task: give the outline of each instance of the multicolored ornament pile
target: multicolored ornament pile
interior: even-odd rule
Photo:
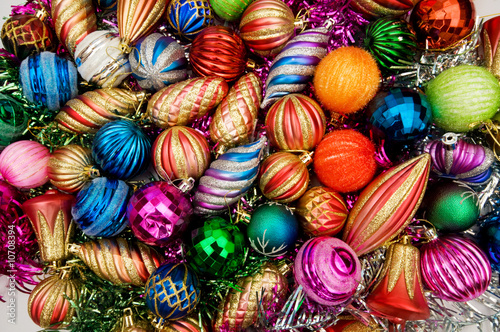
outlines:
[[[99,0],[29,0],[25,5],[14,7],[0,34],[6,50],[0,50],[0,275],[16,271],[12,280],[21,291],[30,293],[28,308],[30,317],[39,327],[75,331],[195,331],[234,332],[252,329],[263,331],[365,331],[378,330],[434,331],[493,322],[493,330],[499,331],[500,312],[494,299],[499,298],[500,248],[500,150],[499,17],[479,29],[472,0],[355,0],[351,1],[211,0]],[[476,303],[493,308],[493,314],[477,312]]]

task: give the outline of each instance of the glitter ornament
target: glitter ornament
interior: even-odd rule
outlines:
[[[432,107],[433,119],[437,126],[445,130],[457,132],[463,132],[470,131],[482,121],[489,119],[494,116],[500,106],[500,87],[496,78],[483,67],[468,65],[461,65],[447,69],[442,72],[427,85],[426,92],[428,100]]]
[[[210,4],[212,7],[215,13],[219,17],[226,21],[231,22],[239,20],[239,19],[245,10],[252,1],[253,0],[210,0]]]
[[[296,218],[290,210],[284,205],[273,203],[266,203],[256,208],[251,216],[250,222],[247,228],[247,233],[251,246],[258,252],[263,255],[270,257],[278,257],[284,254],[293,247],[298,235],[298,223]]]
[[[265,122],[269,139],[272,145],[282,150],[313,150],[321,140],[326,130],[326,121],[324,113],[318,103],[312,99],[306,96],[298,94],[291,94],[281,98],[273,104],[266,116]]]
[[[500,54],[499,50],[500,30],[500,16],[497,16],[484,22],[481,34],[481,38],[482,42],[481,44],[484,56],[485,65],[488,70],[499,79],[500,77]]]
[[[331,52],[324,58],[320,62],[316,69],[315,75],[313,80],[316,96],[323,106],[330,111],[342,114],[354,113],[364,107],[375,95],[378,90],[380,82],[380,72],[374,58],[366,51],[360,48],[353,46],[342,47]]]
[[[24,109],[24,105],[20,102],[8,95],[0,93],[0,149],[6,146],[22,137],[24,131],[27,129],[28,117]]]
[[[351,300],[361,279],[361,265],[355,253],[347,244],[340,240],[332,237],[320,236],[309,240],[302,245],[298,253],[294,263],[294,274],[296,282],[303,287],[305,294],[312,300],[317,303],[328,306],[345,305]]]
[[[369,139],[358,132],[351,129],[345,130],[336,130],[326,135],[319,144],[316,149],[313,162],[314,170],[322,184],[332,189],[343,193],[358,190],[367,185],[373,177],[377,167],[375,159],[375,148],[373,144]]]
[[[207,0],[198,1],[194,0],[171,0],[165,13],[165,17],[169,25],[170,29],[177,38],[184,42],[192,42],[197,35],[206,27],[213,25],[214,19],[209,1]]]
[[[361,13],[364,17],[369,18],[388,16],[391,17],[404,15],[409,12],[417,1],[415,0],[352,0],[349,5],[357,12]]]
[[[313,187],[302,196],[297,203],[295,211],[304,232],[310,236],[331,236],[335,235],[341,231],[346,221],[348,214],[348,210],[345,202],[340,194],[326,187]]]

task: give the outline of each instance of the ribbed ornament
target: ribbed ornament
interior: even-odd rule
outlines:
[[[170,27],[170,29],[177,38],[184,42],[192,42],[195,37],[205,28],[214,24],[214,18],[210,4],[208,0],[196,1],[198,0],[172,0],[168,6],[165,17]]]
[[[230,22],[237,21],[241,16],[245,10],[252,1],[253,0],[210,0],[210,3],[215,13],[221,18],[226,21]]]
[[[397,16],[401,16],[409,12],[413,7],[417,0],[353,0],[350,4],[355,11],[361,13],[364,17],[369,18],[374,18],[387,16],[392,17]]]

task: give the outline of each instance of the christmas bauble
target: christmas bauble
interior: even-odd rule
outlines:
[[[24,110],[23,104],[15,99],[6,94],[0,93],[0,149],[19,139],[27,128],[28,116]]]
[[[177,38],[184,42],[192,42],[197,35],[205,28],[214,24],[214,19],[209,1],[207,0],[198,1],[194,0],[171,0],[165,13],[166,19],[169,25],[170,29]]]
[[[499,272],[500,270],[500,228],[497,222],[493,223],[489,223],[482,227],[481,226],[480,240],[480,244],[484,252],[488,258],[490,263],[493,270]]]
[[[201,332],[208,331],[207,327],[203,321],[200,323],[198,316],[196,314],[186,318],[168,322],[166,325],[161,327],[157,332]]]
[[[365,325],[365,323],[360,321],[352,316],[346,316],[342,315],[337,322],[333,325],[323,328],[327,332],[374,332],[378,329],[382,330],[383,328],[372,319],[369,323],[369,325]]]
[[[389,17],[397,16],[401,16],[409,12],[417,1],[415,0],[353,0],[350,4],[353,9],[357,12],[361,13],[364,17],[371,18],[376,17],[391,16]]]
[[[499,50],[500,30],[500,16],[496,16],[485,21],[483,27],[481,34],[482,43],[481,44],[484,56],[484,63],[486,67],[495,77],[500,78],[500,54]]]
[[[218,16],[224,20],[229,22],[236,21],[239,19],[245,10],[252,1],[250,0],[210,0],[210,3],[215,13]]]
[[[100,8],[104,10],[108,10],[115,11],[117,8],[117,0],[94,0],[95,4]]]

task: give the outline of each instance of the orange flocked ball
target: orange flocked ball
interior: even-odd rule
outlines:
[[[372,142],[366,137],[360,133],[351,129],[345,130],[337,130],[330,133],[325,136],[316,148],[313,161],[314,169],[321,183],[334,190],[344,193],[358,190],[366,186],[374,176],[377,167],[375,159],[375,148]]]
[[[374,58],[366,51],[358,47],[351,46],[337,49],[331,52],[324,58],[320,62],[317,66],[313,82],[316,96],[326,109],[335,112],[343,114],[353,113],[363,108],[375,95],[378,90],[380,82],[380,71]]]

